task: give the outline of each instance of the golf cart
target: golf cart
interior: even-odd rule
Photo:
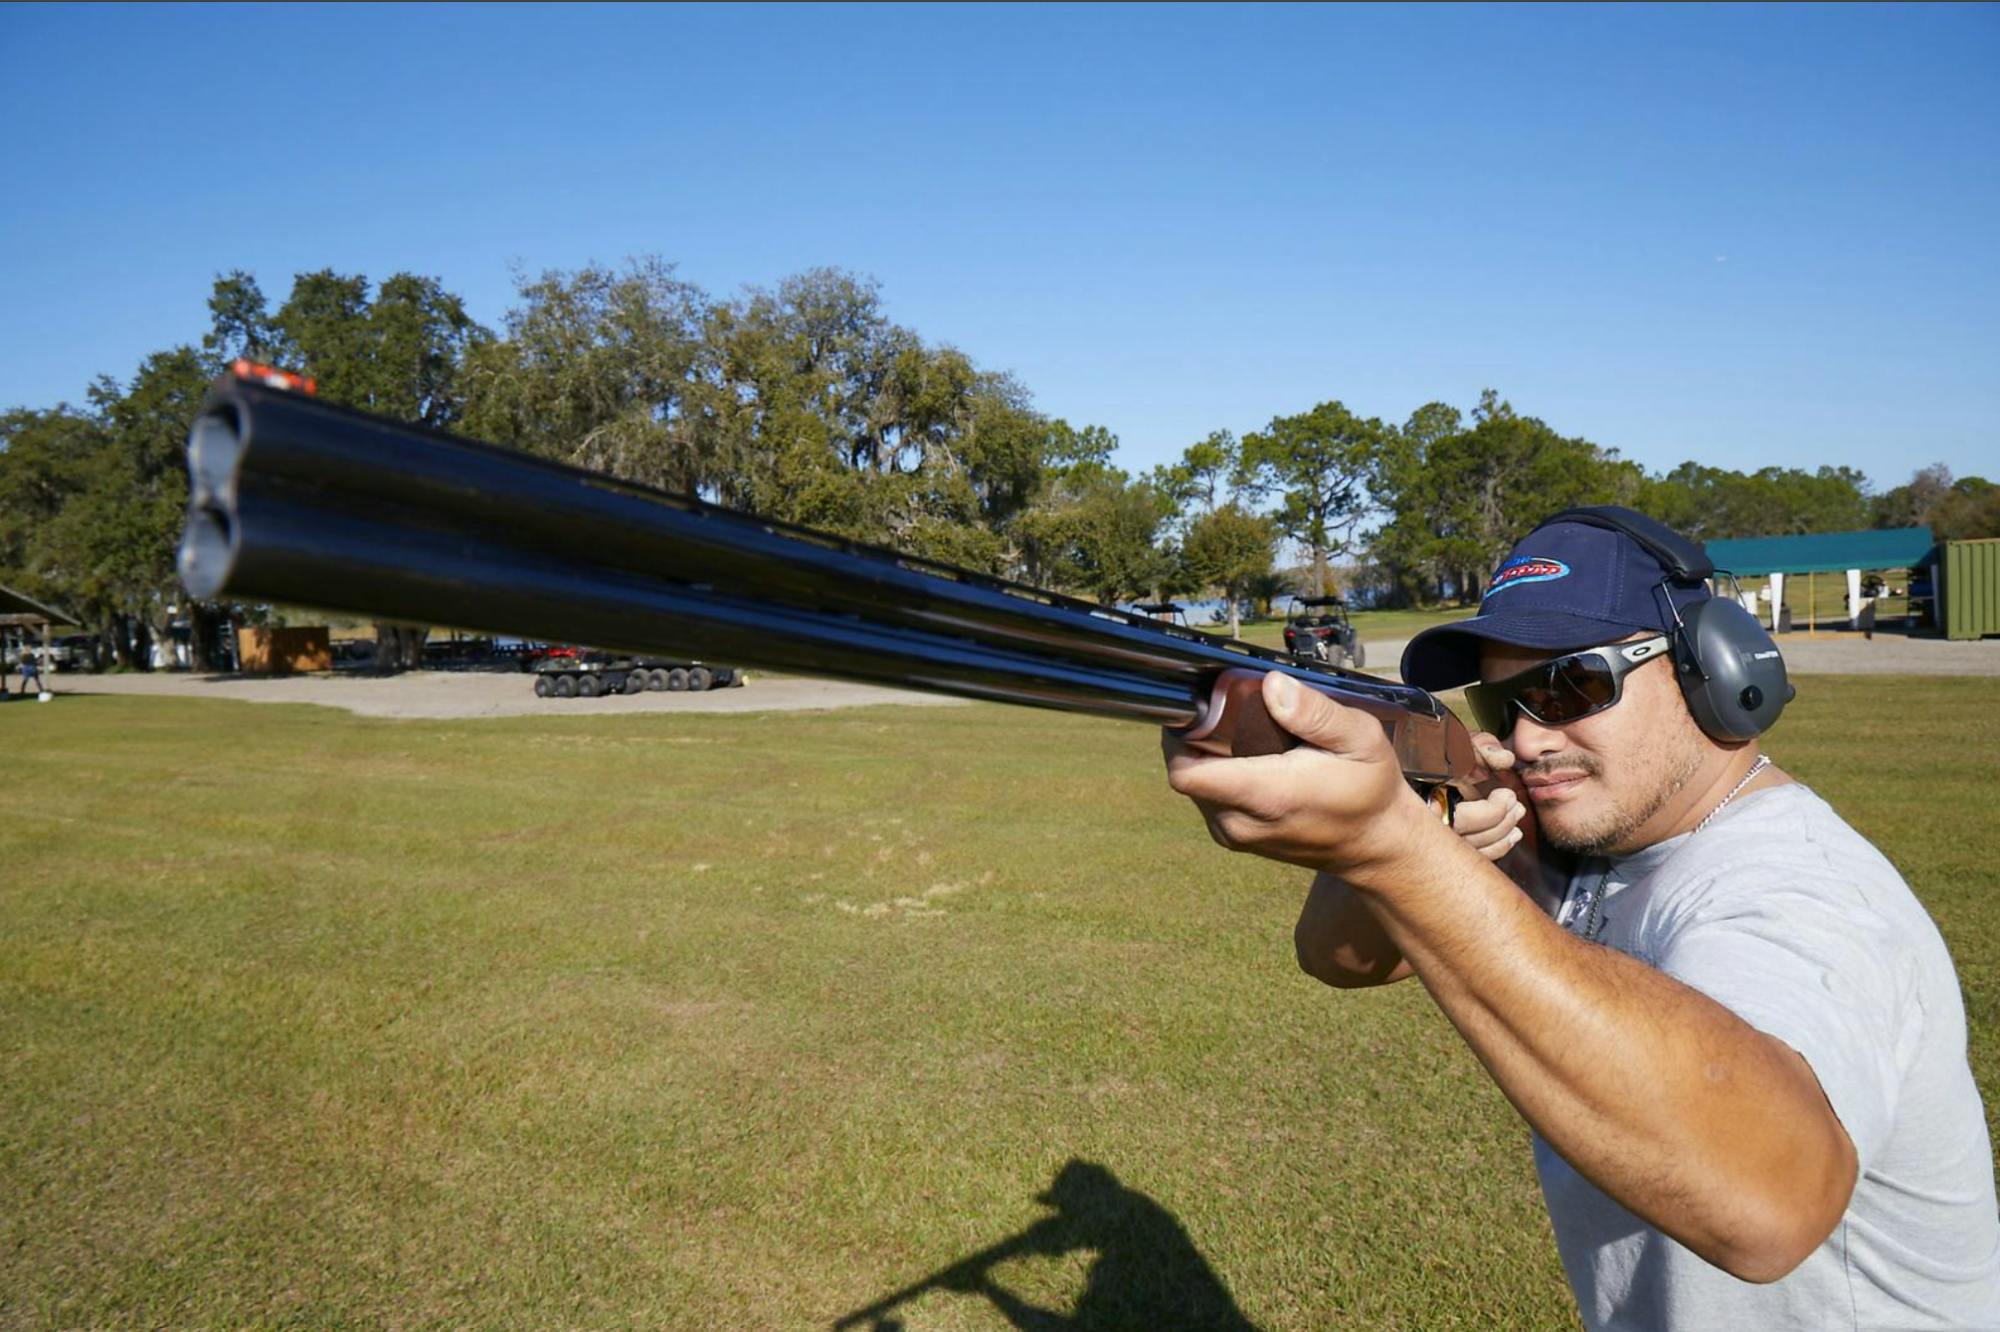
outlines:
[[[1187,621],[1184,607],[1174,602],[1160,602],[1158,603],[1133,603],[1132,610],[1136,613],[1167,623],[1187,627]]]
[[[1283,632],[1286,649],[1296,658],[1337,666],[1360,668],[1365,664],[1365,650],[1347,616],[1342,598],[1334,595],[1321,596],[1292,596],[1287,611],[1287,623]]]

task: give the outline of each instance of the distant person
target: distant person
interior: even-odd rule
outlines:
[[[25,649],[20,657],[19,668],[21,679],[20,691],[23,695],[42,692],[41,668],[34,651]],[[33,688],[29,687],[33,681]]]
[[[1305,747],[1274,757],[1211,757],[1167,736],[1169,781],[1198,804],[1218,842],[1318,871],[1295,934],[1301,967],[1333,987],[1370,986],[1417,975],[1534,1133],[1534,1155],[1562,1263],[1590,1329],[2000,1329],[2000,1223],[1987,1121],[1969,1064],[1962,994],[1944,941],[1895,868],[1816,794],[1773,765],[1757,741],[1790,693],[1776,648],[1755,620],[1684,572],[1707,564],[1697,546],[1626,509],[1560,514],[1524,538],[1496,571],[1476,617],[1419,633],[1402,657],[1404,679],[1431,691],[1469,684],[1466,701],[1488,730],[1473,738],[1482,761],[1526,785],[1457,807],[1454,836],[1410,789],[1377,721],[1271,672],[1263,682],[1266,707]],[[1531,806],[1542,841],[1569,856],[1552,912],[1498,869]]]

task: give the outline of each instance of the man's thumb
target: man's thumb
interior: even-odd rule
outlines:
[[[1338,754],[1356,754],[1382,739],[1381,724],[1362,710],[1343,707],[1322,691],[1302,684],[1282,672],[1272,671],[1265,675],[1262,690],[1263,703],[1275,722],[1286,731],[1315,748]]]

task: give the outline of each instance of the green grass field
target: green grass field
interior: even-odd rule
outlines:
[[[559,717],[464,723],[362,721],[332,710],[151,699],[69,698],[0,709],[9,791],[0,845],[0,1326],[825,1328],[847,1312],[1036,1224],[1033,1246],[989,1269],[995,1286],[1093,1327],[1470,1328],[1575,1326],[1517,1121],[1417,986],[1339,996],[1296,972],[1288,940],[1302,875],[1213,849],[1193,812],[1165,789],[1148,729],[995,707],[869,709],[822,715]],[[1975,1062],[1990,1108],[2000,1099],[2000,916],[1993,856],[2000,787],[2000,680],[1809,679],[1770,747],[1901,864],[1944,928],[1967,984]],[[1006,1328],[1001,1300],[967,1275],[893,1311],[911,1329]]]

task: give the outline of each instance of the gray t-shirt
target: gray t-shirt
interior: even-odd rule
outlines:
[[[1572,1169],[1537,1134],[1534,1153],[1561,1258],[1590,1329],[1799,1329],[2000,1329],[2000,1222],[1987,1124],[1968,1061],[1963,1004],[1951,959],[1933,923],[1890,863],[1805,786],[1791,783],[1738,798],[1704,829],[1615,862],[1587,862],[1574,877],[1557,919],[1568,928],[1659,968],[1800,1053],[1811,1067],[1859,1155],[1859,1179],[1847,1211],[1829,1238],[1790,1275],[1764,1286],[1739,1281],[1636,1218]]]

